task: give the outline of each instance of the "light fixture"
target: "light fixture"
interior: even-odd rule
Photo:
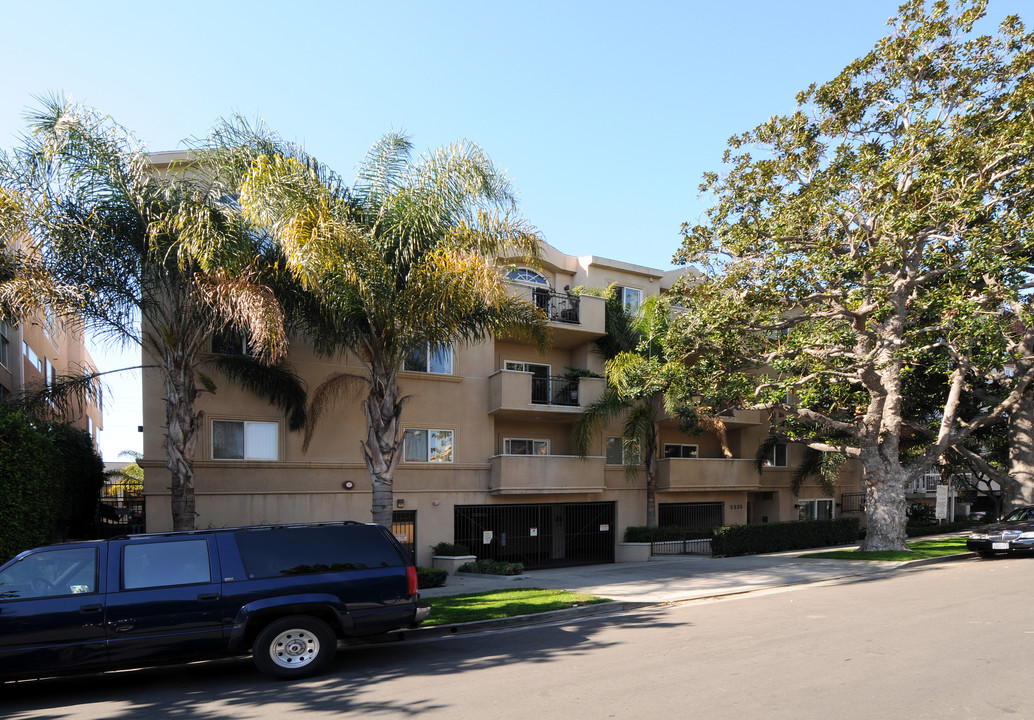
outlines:
[[[396,508],[399,509],[403,509],[405,505],[405,500],[403,499],[397,499],[396,502]]]

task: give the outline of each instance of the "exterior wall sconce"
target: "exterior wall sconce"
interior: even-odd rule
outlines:
[[[396,508],[399,509],[403,509],[405,505],[405,500],[403,499],[397,499],[396,502]]]

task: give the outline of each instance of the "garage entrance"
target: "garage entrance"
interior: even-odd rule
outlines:
[[[454,541],[468,547],[477,557],[509,562],[520,562],[528,569],[606,563],[614,562],[615,542],[615,502],[579,503],[461,506],[455,508]]]

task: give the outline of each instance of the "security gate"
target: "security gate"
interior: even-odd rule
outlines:
[[[711,528],[722,525],[724,514],[724,503],[663,503],[658,505],[658,524],[664,533],[651,544],[651,555],[711,555]]]
[[[392,514],[392,532],[402,547],[407,553],[411,561],[415,564],[416,560],[415,550],[416,546],[416,510],[395,510]]]
[[[615,504],[611,502],[595,503],[527,504],[517,505],[456,506],[454,518],[454,542],[466,546],[480,559],[523,563],[526,569],[607,563],[614,562],[615,540]]]

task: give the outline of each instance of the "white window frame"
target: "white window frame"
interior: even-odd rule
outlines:
[[[828,506],[829,510],[829,518],[833,520],[836,516],[836,507],[833,498],[807,498],[798,500],[798,517],[800,521],[819,520],[817,509],[820,504]]]
[[[404,440],[403,447],[403,462],[412,464],[425,463],[438,463],[453,464],[455,457],[455,430],[446,428],[405,428],[403,435]],[[426,452],[423,459],[410,459],[410,437],[418,433],[423,435]],[[449,450],[447,458],[435,457],[435,447],[432,434],[448,433],[450,440],[448,446]]]
[[[680,448],[680,455],[674,459],[699,459],[699,445],[695,444],[675,443],[664,443],[662,449],[664,458],[670,459],[671,456],[668,455],[667,450],[670,447],[676,447]],[[692,448],[690,456],[685,454],[685,448]]]
[[[408,355],[403,365],[403,369],[408,372],[414,372],[430,374],[450,375],[454,374],[454,365],[455,355],[452,343],[445,343],[437,345],[433,351],[430,342],[425,342],[424,369],[415,368],[409,366],[411,357],[416,351],[415,349]],[[444,354],[447,354],[447,371],[432,370],[432,362],[434,358],[439,357]]]
[[[222,461],[257,461],[274,462],[280,460],[280,434],[279,421],[265,421],[243,420],[228,418],[213,418],[210,425],[211,455],[213,460]],[[243,448],[242,457],[222,457],[216,455],[216,444],[215,439],[216,423],[238,424],[242,425],[244,446]],[[274,434],[273,443],[264,443],[254,434],[263,431],[272,430]],[[271,446],[272,454],[268,453],[263,454],[259,451],[259,447]]]
[[[548,279],[539,272],[531,268],[525,267],[517,267],[507,273],[506,276],[509,280],[538,287],[550,287]]]
[[[789,446],[786,444],[781,443],[774,446],[765,462],[765,466],[770,467],[788,467]],[[780,450],[782,455],[782,463],[779,462],[780,458]]]
[[[546,439],[524,438],[504,438],[503,450],[503,454],[508,455],[543,456],[548,456],[550,453],[550,441]],[[532,452],[528,453],[516,453],[512,452],[512,445],[517,442],[526,443],[531,443]],[[539,452],[540,447],[544,452]]]
[[[621,300],[622,306],[628,313],[633,314],[637,313],[642,306],[643,296],[643,292],[641,289],[627,286],[621,286],[622,294]]]
[[[36,353],[34,349],[29,345],[27,341],[23,341],[23,355],[36,369],[41,374],[45,374],[44,359]]]
[[[626,450],[623,436],[606,436],[604,445],[605,455],[605,464],[611,466],[618,466],[619,463],[611,462],[611,457],[607,451],[611,441],[617,441],[620,445],[622,449],[622,459],[621,466],[641,465],[641,457],[629,457],[628,451]]]

